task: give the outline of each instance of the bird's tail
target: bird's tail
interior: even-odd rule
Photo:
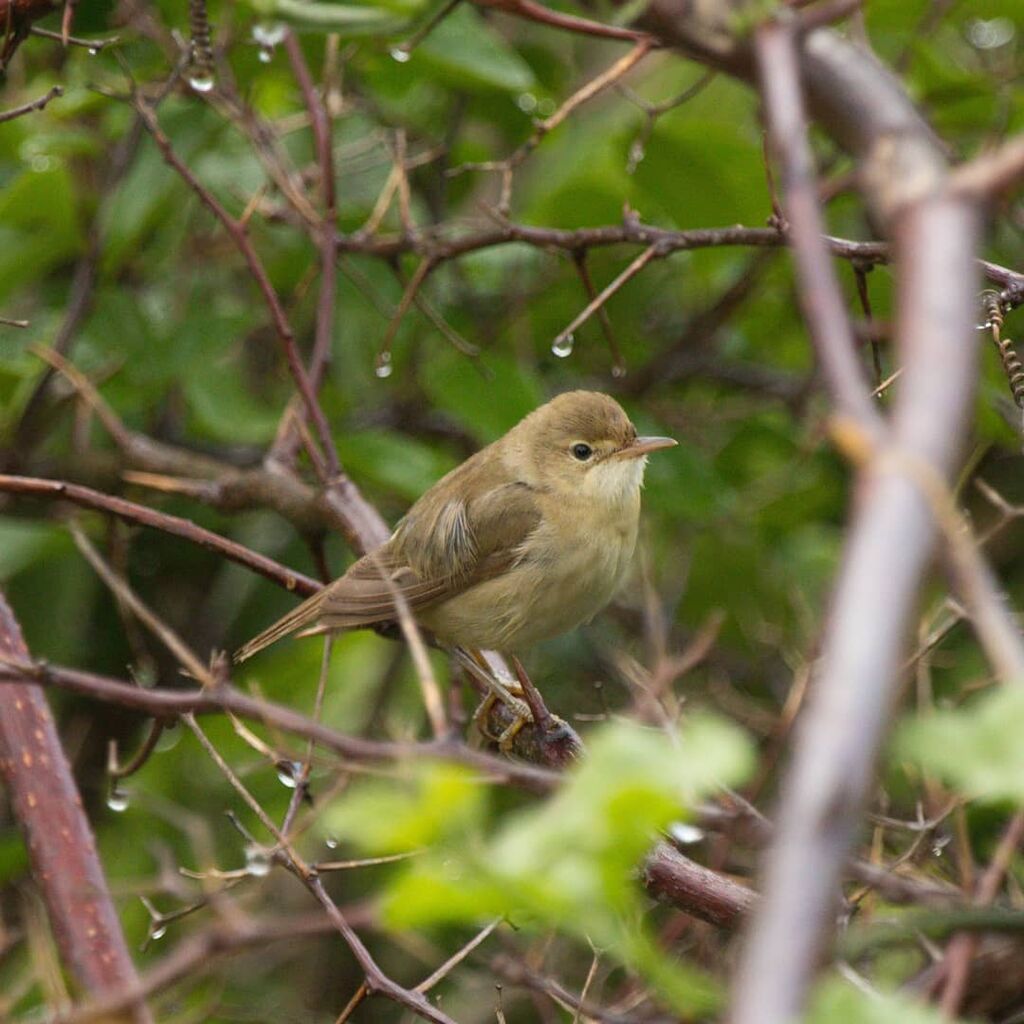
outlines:
[[[265,648],[288,635],[312,626],[311,632],[317,632],[316,626],[320,618],[325,597],[329,588],[325,588],[305,601],[247,642],[234,653],[233,658],[234,663],[241,663]]]

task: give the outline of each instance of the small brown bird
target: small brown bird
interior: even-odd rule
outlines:
[[[641,489],[647,453],[677,444],[671,437],[640,437],[618,402],[601,393],[578,391],[562,394],[534,411],[502,437],[444,476],[414,504],[386,543],[359,559],[342,576],[244,645],[234,656],[239,663],[288,634],[301,630],[303,635],[393,623],[396,618],[393,592],[400,591],[418,622],[445,645],[501,651],[509,655],[571,629],[592,618],[613,597],[631,561],[637,536]]]

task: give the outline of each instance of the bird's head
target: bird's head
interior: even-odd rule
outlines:
[[[641,486],[648,453],[677,445],[672,438],[638,436],[635,427],[619,404],[609,396],[598,392],[572,391],[558,396],[533,412],[517,428],[516,433],[540,484],[555,489],[591,495],[613,504],[632,498]]]

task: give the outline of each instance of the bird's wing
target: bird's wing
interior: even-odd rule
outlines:
[[[541,517],[533,489],[521,483],[497,483],[488,472],[465,477],[458,499],[444,500],[445,494],[434,487],[415,504],[387,543],[359,559],[339,578],[249,641],[234,656],[239,663],[286,635],[303,630],[318,631],[354,628],[395,621],[395,592],[400,593],[412,611],[441,601],[508,570],[519,559],[523,542],[538,525]]]

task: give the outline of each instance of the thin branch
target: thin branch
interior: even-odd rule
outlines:
[[[167,164],[173,168],[209,211],[222,225],[240,252],[266,304],[289,367],[305,406],[306,411],[315,427],[331,479],[340,478],[342,474],[330,429],[298,350],[292,328],[279,297],[243,225],[228,212],[179,157],[160,126],[155,113],[142,96],[135,94],[134,106]]]
[[[557,11],[531,0],[473,0],[478,6],[494,8],[526,20],[579,34],[625,41],[643,41],[650,38],[647,33],[605,24]]]
[[[990,201],[1002,193],[1007,193],[1019,187],[1024,173],[1024,135],[1020,135],[1004,143],[995,150],[981,155],[954,170],[950,177],[950,184],[953,191],[967,198],[978,201]]]
[[[0,123],[5,123],[30,113],[44,109],[53,99],[63,96],[64,91],[61,86],[55,85],[49,89],[47,93],[34,100],[14,108],[0,112]]]
[[[587,304],[584,308],[555,338],[552,343],[552,350],[556,352],[571,345],[571,339],[577,329],[608,301],[620,288],[635,276],[649,263],[655,258],[664,254],[658,244],[654,244],[640,254],[611,282]]]
[[[212,689],[186,689],[142,688],[123,680],[20,658],[6,658],[0,655],[0,684],[27,682],[42,686],[50,686],[156,717],[175,718],[188,713],[199,715],[229,712],[251,721],[313,741],[323,748],[357,762],[399,761],[423,757],[454,760],[476,768],[497,782],[507,782],[543,792],[557,784],[558,776],[548,770],[495,757],[453,741],[408,743],[364,739],[339,732],[288,707],[252,697],[226,684],[220,684]]]
[[[950,943],[940,967],[945,970],[946,984],[942,994],[941,1009],[949,1017],[956,1017],[964,996],[969,978],[971,961],[978,948],[979,937],[976,933],[955,935]],[[1011,861],[1024,838],[1024,812],[1017,812],[1009,821],[986,871],[977,884],[974,905],[984,907],[994,902]]]
[[[185,979],[193,979],[211,970],[221,959],[280,942],[295,942],[332,933],[333,923],[321,911],[265,918],[233,918],[190,936],[150,969],[133,985],[84,1002],[68,1010],[58,1012],[46,1018],[46,1024],[86,1024],[90,1022],[108,1020],[140,998],[150,997]],[[370,924],[375,913],[367,904],[344,908],[347,919],[359,926]]]
[[[73,483],[0,474],[0,492],[69,501],[81,507],[105,512],[129,523],[146,526],[187,540],[249,569],[284,588],[301,596],[310,596],[322,587],[319,582],[233,541],[207,530],[188,520],[175,516]]]
[[[818,192],[800,89],[796,47],[790,26],[768,21],[757,30],[755,48],[772,143],[781,169],[783,206],[790,231],[801,286],[797,291],[823,371],[840,413],[851,417],[870,433],[882,432],[882,419],[870,395],[870,390],[857,354],[857,346],[825,239],[825,226],[818,201]]]

